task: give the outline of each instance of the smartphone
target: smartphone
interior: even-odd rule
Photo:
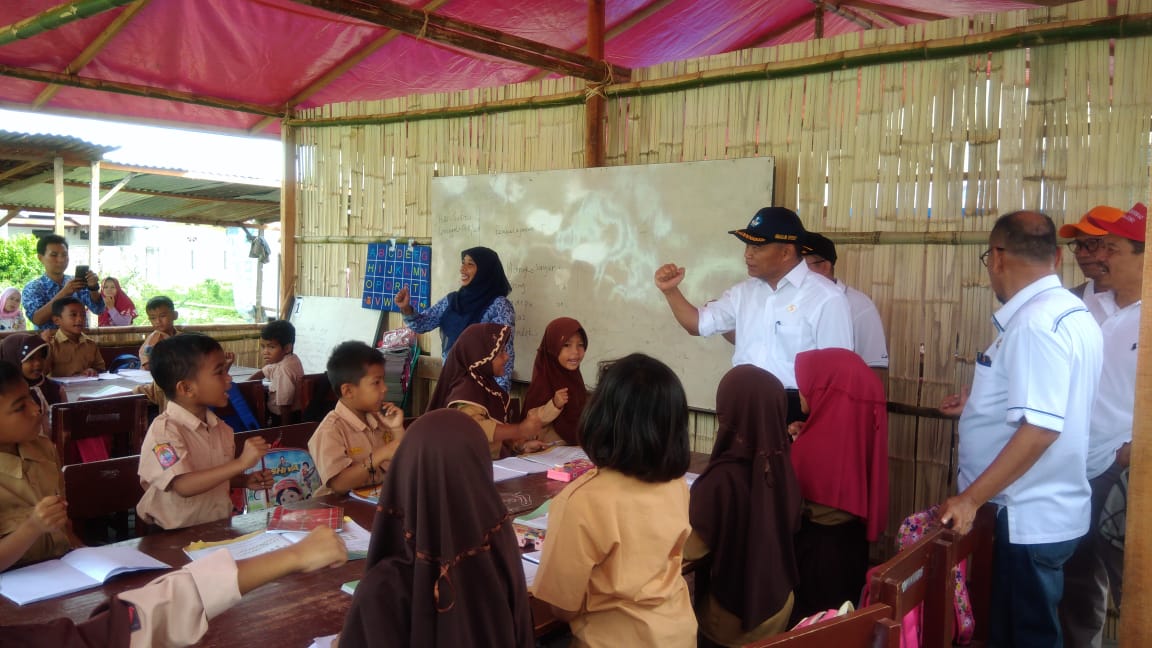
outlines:
[[[78,265],[76,268],[76,272],[75,277],[86,281],[87,274],[89,273],[89,265]]]

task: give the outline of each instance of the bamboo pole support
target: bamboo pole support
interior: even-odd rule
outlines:
[[[285,124],[281,126],[284,164],[281,194],[281,295],[279,310],[282,319],[287,319],[294,302],[298,265],[295,234],[297,230],[297,194],[298,190],[296,132],[294,128]]]
[[[790,78],[851,68],[960,57],[1084,40],[1119,39],[1152,35],[1152,13],[1137,14],[1030,25],[980,34],[868,47],[817,55],[791,60],[700,71],[661,79],[611,84],[603,89],[607,97],[618,98],[664,94],[738,82]],[[439,110],[410,111],[349,117],[296,118],[284,120],[287,126],[323,127],[380,124],[454,118],[520,110],[581,104],[584,100],[584,92],[570,92],[530,98],[484,102]]]
[[[586,130],[585,147],[585,167],[599,167],[604,165],[604,121],[605,97],[601,91],[604,84],[593,82],[589,84],[585,109],[585,126]],[[589,57],[595,60],[604,60],[605,0],[588,0],[588,8],[587,41]]]
[[[36,15],[0,28],[0,47],[15,41],[32,37],[78,20],[93,16],[129,3],[135,0],[80,0],[59,5]]]
[[[1136,394],[1133,422],[1124,559],[1124,608],[1128,613],[1120,615],[1120,648],[1141,648],[1152,645],[1152,627],[1143,615],[1144,605],[1152,604],[1152,521],[1148,514],[1152,500],[1152,484],[1148,470],[1152,463],[1152,355],[1148,351],[1152,346],[1152,317],[1141,316],[1136,384]],[[1152,302],[1152,253],[1144,253],[1142,300]],[[1146,240],[1152,232],[1152,220],[1146,223]]]
[[[330,235],[296,235],[294,238],[297,243],[304,244],[364,244],[379,243],[394,239],[399,242],[405,242],[410,241],[416,244],[425,245],[431,245],[433,240],[429,237],[417,237],[401,234],[395,235],[382,234],[378,235],[348,235],[344,236]]]

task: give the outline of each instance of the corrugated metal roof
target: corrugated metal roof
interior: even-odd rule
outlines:
[[[0,130],[0,152],[8,156],[16,154],[24,154],[38,158],[46,156],[49,161],[57,155],[93,161],[100,160],[106,152],[115,151],[119,147],[98,145],[76,137],[38,133],[22,133]]]

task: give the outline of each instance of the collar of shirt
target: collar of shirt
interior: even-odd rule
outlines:
[[[335,410],[336,415],[346,424],[358,431],[368,430],[375,431],[379,426],[378,420],[370,413],[365,416],[366,421],[362,421],[356,413],[341,400],[337,404]]]
[[[221,418],[220,420],[210,408],[206,412],[206,421],[200,419],[185,408],[181,406],[173,400],[169,400],[165,412],[180,425],[195,431],[207,431],[213,429],[221,423]]]
[[[801,260],[796,266],[785,275],[777,285],[775,291],[779,291],[782,287],[781,282],[786,282],[795,288],[799,288],[811,273],[805,261]]]
[[[25,474],[24,465],[24,460],[39,462],[54,462],[53,457],[46,455],[35,443],[30,442],[17,444],[18,456],[0,451],[0,474],[16,479],[23,479]]]
[[[1022,289],[993,314],[993,322],[998,331],[1004,331],[1018,311],[1035,296],[1049,289],[1062,287],[1059,278],[1054,274],[1049,274],[1033,282]]]
[[[60,343],[65,343],[71,341],[61,329],[57,329],[53,337],[54,341]],[[83,333],[81,333],[79,338],[75,343],[79,345],[91,341],[91,339]]]

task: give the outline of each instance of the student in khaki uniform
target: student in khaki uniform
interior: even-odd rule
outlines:
[[[270,383],[268,389],[268,407],[274,418],[275,425],[291,422],[283,420],[285,416],[294,413],[296,392],[304,375],[302,364],[299,358],[293,351],[296,335],[294,326],[286,320],[274,320],[261,329],[261,353],[265,364],[263,368],[251,376],[250,380],[267,379]]]
[[[40,435],[42,412],[32,397],[18,365],[0,361],[0,571],[15,565],[35,562],[62,555],[70,548],[66,503],[58,495],[63,489],[62,475],[55,450],[51,442]]]
[[[296,572],[309,572],[342,565],[347,559],[347,551],[343,542],[332,529],[322,527],[316,529],[295,545],[236,562],[227,551],[216,552],[156,579],[142,587],[121,592],[90,618],[78,624],[67,618],[43,623],[4,627],[4,637],[15,645],[34,648],[126,646],[130,648],[148,648],[154,646],[188,646],[197,642],[207,631],[209,621],[239,602],[242,595],[264,584]]]
[[[68,297],[52,302],[52,319],[58,328],[49,343],[50,349],[47,374],[54,377],[81,375],[94,376],[105,370],[105,363],[94,340],[84,334],[86,311],[84,305],[76,298]]]
[[[17,333],[5,337],[0,343],[0,359],[20,366],[25,380],[29,387],[32,396],[42,413],[41,420],[42,436],[51,438],[48,416],[50,405],[59,401],[60,396],[57,384],[46,380],[44,368],[47,363],[49,345],[39,335],[31,334]]]
[[[328,380],[339,397],[337,407],[325,417],[309,441],[308,448],[324,485],[314,493],[318,496],[334,492],[345,493],[352,489],[381,483],[388,465],[404,434],[402,410],[384,400],[387,390],[384,374],[385,369],[383,355],[363,342],[347,341],[335,347],[326,365]]]
[[[509,423],[509,395],[498,383],[496,377],[504,374],[513,327],[491,323],[469,325],[458,338],[448,354],[441,374],[428,406],[429,411],[445,407],[459,409],[475,419],[484,431],[489,444],[491,458],[497,459],[507,453],[503,443],[507,442],[530,452],[542,448],[544,443],[528,440],[535,439],[541,434],[542,424],[537,411],[530,411],[520,424]]]
[[[208,408],[226,406],[231,379],[225,354],[218,342],[205,335],[192,333],[161,340],[152,353],[152,372],[155,382],[169,399],[165,412],[153,421],[142,444],[139,476],[145,491],[136,511],[144,521],[170,530],[229,517],[232,507],[229,493],[231,486],[265,490],[274,484],[269,470],[245,474],[246,470],[256,465],[268,450],[268,443],[259,435],[248,439],[239,457],[235,457],[233,430]]]
[[[681,574],[683,550],[690,533],[688,487],[683,478],[690,461],[687,428],[687,404],[682,385],[671,369],[656,359],[635,353],[606,366],[582,422],[581,441],[595,468],[576,479],[551,501],[548,536],[532,590],[536,597],[551,604],[556,616],[569,622],[577,646],[631,646],[696,647],[697,625],[685,580]]]
[[[178,318],[179,314],[170,298],[163,296],[158,296],[150,299],[147,303],[145,308],[150,323],[154,330],[146,338],[138,352],[141,362],[141,367],[146,370],[150,369],[150,359],[153,349],[160,341],[178,335],[179,331],[175,328],[174,323]]]

